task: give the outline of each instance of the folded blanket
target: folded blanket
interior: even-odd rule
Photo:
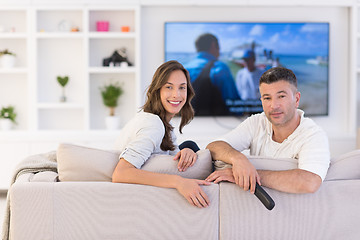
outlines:
[[[11,180],[11,185],[22,175],[31,173],[35,174],[41,172],[49,171],[57,173],[56,151],[52,151],[47,153],[34,155],[28,157],[21,161],[16,167],[13,176]],[[4,219],[2,231],[2,240],[9,240],[9,227],[11,214],[10,211],[10,194],[7,194],[7,201]]]

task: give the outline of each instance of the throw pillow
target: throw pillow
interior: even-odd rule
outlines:
[[[194,165],[186,170],[185,172],[179,172],[177,168],[178,162],[173,160],[174,156],[168,155],[159,155],[155,154],[150,157],[150,159],[145,162],[141,169],[153,172],[171,174],[175,174],[181,176],[185,178],[204,179],[211,174],[212,170],[212,160],[210,152],[208,149],[202,149],[197,152],[198,158]]]
[[[112,181],[112,174],[118,162],[118,158],[121,152],[103,150],[81,146],[63,143],[58,146],[57,153],[58,171],[59,177],[59,181]]]
[[[59,181],[112,181],[112,174],[118,162],[118,158],[121,152],[115,151],[104,150],[64,143],[59,145],[57,152],[57,156]],[[173,160],[174,156],[168,155],[152,155],[149,160],[146,161],[142,168],[144,170],[161,173],[174,174],[187,178],[205,179],[212,171],[212,160],[209,150],[205,149],[197,152],[198,158],[194,165],[186,170],[185,172],[178,172],[177,165],[178,161]]]
[[[332,159],[330,165],[325,181],[338,180],[343,180],[360,179],[360,150],[356,150],[342,155],[336,158]]]

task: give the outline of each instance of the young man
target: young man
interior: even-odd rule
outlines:
[[[314,123],[311,119],[304,117],[304,112],[298,109],[301,94],[297,89],[297,82],[296,77],[290,69],[278,67],[267,70],[261,77],[259,87],[263,109],[263,113],[254,115],[245,120],[236,128],[218,140],[211,143],[207,146],[211,153],[213,159],[232,164],[232,168],[216,171],[205,180],[217,182],[228,181],[236,183],[246,191],[250,190],[254,194],[256,182],[263,186],[290,193],[311,193],[317,191],[326,176],[330,161],[330,156],[327,137],[324,131]],[[276,158],[294,158],[298,160],[298,169],[279,171],[256,170],[245,155],[240,152],[250,148],[250,155],[265,156]]]

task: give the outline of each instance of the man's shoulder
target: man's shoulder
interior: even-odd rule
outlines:
[[[299,126],[300,126],[303,131],[314,132],[320,132],[325,133],[321,126],[320,126],[311,119],[312,118],[307,117],[303,117]]]
[[[323,128],[313,121],[311,118],[307,117],[302,117],[300,124],[298,127],[296,136],[302,136],[302,138],[306,139],[309,141],[312,139],[320,139],[324,140],[328,139],[327,135]]]
[[[267,129],[271,123],[268,120],[264,112],[259,113],[255,114],[254,114],[245,119],[243,123],[246,124],[251,125],[257,128],[257,129],[261,128],[262,129]]]
[[[229,69],[228,65],[221,61],[217,60],[215,60],[213,64],[213,68],[219,68],[221,70],[229,70]]]

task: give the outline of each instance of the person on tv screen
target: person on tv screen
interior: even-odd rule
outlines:
[[[207,196],[199,185],[209,185],[210,183],[203,180],[189,179],[176,175],[164,174],[145,171],[140,169],[143,164],[149,159],[152,154],[163,154],[174,155],[174,160],[179,160],[178,167],[179,171],[185,171],[194,164],[197,159],[197,155],[195,152],[200,149],[193,141],[187,141],[177,146],[176,139],[170,120],[179,112],[181,116],[180,130],[194,118],[194,111],[190,102],[194,95],[187,70],[178,61],[168,61],[161,65],[156,71],[147,92],[147,100],[142,109],[124,128],[121,135],[116,142],[116,149],[121,151],[118,163],[112,175],[112,182],[131,183],[149,185],[168,188],[175,188],[180,194],[184,196],[189,203],[200,208],[207,207],[210,203]]]
[[[327,136],[325,132],[310,119],[304,116],[304,112],[298,108],[301,94],[297,89],[297,78],[291,70],[279,66],[266,71],[260,78],[260,89],[263,112],[249,117],[237,127],[219,139],[210,143],[207,147],[210,151],[213,159],[232,164],[231,168],[216,171],[209,175],[205,180],[217,182],[224,181],[234,182],[246,191],[250,189],[250,193],[254,193],[256,184],[282,191],[292,193],[312,193],[318,190],[327,173],[330,161],[330,155]],[[250,155],[278,158],[292,158],[298,161],[298,169],[279,171],[257,170],[242,152],[247,149],[251,150]]]
[[[234,79],[228,66],[224,63],[218,60],[220,53],[219,43],[217,37],[210,33],[206,33],[199,36],[195,42],[197,52],[197,56],[186,64],[184,66],[189,72],[192,84],[195,91],[196,95],[192,102],[195,111],[195,115],[199,116],[220,115],[229,115],[229,110],[227,104],[226,104],[228,100],[234,101],[239,99],[239,96],[236,90]]]
[[[266,71],[257,67],[255,63],[256,62],[256,58],[254,50],[248,49],[244,51],[242,58],[244,61],[244,67],[237,72],[235,81],[238,92],[242,100],[256,100],[260,99],[259,84],[259,80],[261,75]]]

